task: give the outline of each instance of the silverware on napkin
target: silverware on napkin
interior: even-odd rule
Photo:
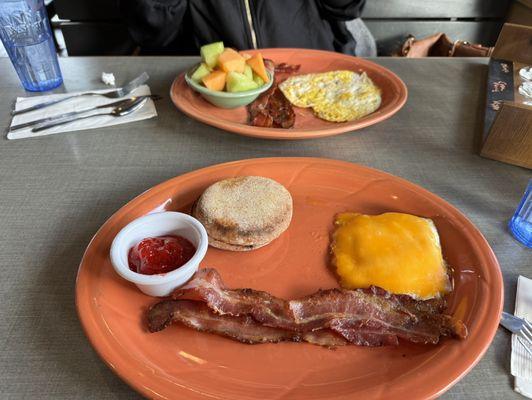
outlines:
[[[93,107],[77,111],[74,111],[52,116],[31,121],[11,126],[8,131],[10,132],[47,122],[51,122],[78,115],[83,114],[87,112],[92,111],[99,109],[115,107],[124,106],[129,104],[137,99],[146,98],[150,98],[153,100],[160,100],[162,96],[156,95],[144,95],[142,96],[136,96],[124,99],[114,102],[108,103]]]
[[[114,108],[109,112],[92,114],[85,116],[78,116],[68,117],[55,122],[41,124],[33,128],[31,132],[37,132],[83,119],[99,116],[103,116],[107,115],[115,117],[119,117],[131,114],[132,113],[142,107],[148,100],[149,96],[144,96],[137,98],[133,101],[131,101],[124,105],[118,106]]]
[[[65,101],[70,99],[75,98],[82,96],[101,96],[109,98],[119,98],[124,97],[128,95],[137,88],[143,84],[149,79],[149,75],[145,72],[143,73],[121,88],[102,93],[94,92],[88,92],[76,93],[76,94],[58,99],[52,100],[37,104],[36,105],[19,110],[15,110],[11,113],[13,116],[40,109]]]
[[[532,356],[532,324],[528,321],[526,319],[520,318],[506,312],[502,312],[500,323],[501,325],[513,333],[517,335],[517,339],[523,346],[528,353]]]

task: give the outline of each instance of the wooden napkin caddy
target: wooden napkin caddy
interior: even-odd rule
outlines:
[[[500,34],[489,62],[489,70],[487,84],[486,109],[484,122],[483,143],[480,154],[484,157],[527,168],[532,169],[532,98],[525,97],[519,93],[518,89],[524,80],[519,74],[519,70],[526,66],[532,67],[532,27],[507,23],[503,27]]]

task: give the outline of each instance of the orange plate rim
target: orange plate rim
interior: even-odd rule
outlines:
[[[192,179],[196,176],[229,166],[244,166],[250,163],[255,164],[267,164],[271,162],[297,163],[301,162],[348,168],[355,168],[370,174],[378,174],[383,177],[390,178],[399,183],[446,207],[461,223],[466,225],[476,243],[482,248],[484,257],[490,265],[490,273],[494,281],[490,289],[489,315],[483,324],[483,328],[476,338],[467,338],[474,341],[474,349],[469,348],[466,354],[462,354],[461,364],[451,371],[446,371],[447,375],[436,384],[426,384],[424,390],[424,398],[432,399],[440,396],[468,373],[480,360],[487,350],[495,335],[499,324],[499,317],[503,307],[503,280],[501,271],[495,254],[482,234],[471,221],[456,208],[435,194],[407,180],[376,169],[349,162],[331,159],[306,157],[272,157],[240,160],[213,165],[192,171],[175,177],[158,184],[132,199],[112,215],[99,229],[88,244],[80,264],[76,280],[76,309],[84,332],[92,346],[100,357],[109,367],[115,373],[135,390],[147,397],[166,399],[167,397],[151,390],[149,386],[149,380],[142,382],[129,364],[105,345],[104,341],[97,334],[98,327],[94,320],[95,315],[91,313],[91,299],[87,298],[87,288],[81,286],[80,281],[86,278],[84,264],[93,244],[106,226],[112,225],[125,209],[140,205],[144,198],[166,190],[177,180]],[[191,396],[191,392],[178,390],[174,386],[172,395],[186,395]],[[193,398],[209,398],[196,394]]]
[[[180,94],[182,90],[193,92],[184,81],[185,72],[178,75],[173,82],[170,89],[170,97],[177,108],[190,117],[211,126],[236,134],[258,138],[280,140],[293,140],[319,138],[341,134],[365,128],[383,121],[391,117],[401,109],[407,101],[408,93],[407,86],[395,73],[384,67],[369,60],[344,54],[320,50],[291,48],[264,48],[266,49],[248,50],[247,53],[262,52],[267,55],[271,53],[287,53],[300,52],[318,57],[327,57],[340,60],[356,61],[360,68],[370,67],[380,74],[397,90],[397,94],[386,110],[378,114],[372,114],[359,120],[339,124],[325,128],[310,128],[304,129],[300,128],[282,129],[258,127],[221,119],[206,112],[195,109],[184,96]]]

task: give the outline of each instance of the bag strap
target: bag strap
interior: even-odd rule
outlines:
[[[494,49],[493,47],[486,47],[479,44],[472,44],[467,41],[456,40],[453,44],[452,48],[449,52],[449,57],[462,57],[466,56],[473,57],[490,57]]]

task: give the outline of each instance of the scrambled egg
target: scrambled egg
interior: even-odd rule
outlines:
[[[381,94],[380,90],[365,73],[360,74],[346,70],[293,76],[281,83],[279,87],[286,97],[294,106],[306,108],[311,107],[318,117],[328,121],[341,122],[359,119],[377,110],[381,103]]]
[[[438,233],[433,222],[429,219],[401,213],[387,213],[372,216],[353,213],[344,213],[337,216],[335,222],[336,227],[332,242],[333,261],[341,281],[342,286],[349,289],[366,288],[372,285],[378,286],[396,294],[407,294],[420,299],[426,299],[443,296],[450,291],[451,285],[446,265],[443,259]]]

